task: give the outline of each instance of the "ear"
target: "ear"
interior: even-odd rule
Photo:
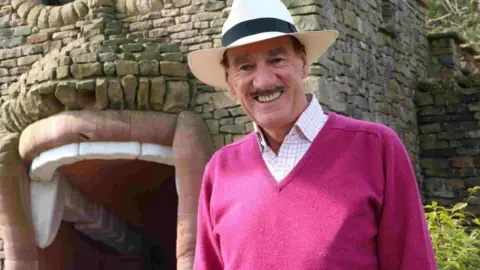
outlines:
[[[227,89],[229,94],[233,96],[237,96],[235,94],[235,91],[231,84],[229,80],[228,72],[226,70],[225,73],[225,79],[227,83]]]
[[[309,72],[309,68],[307,59],[306,54],[306,52],[304,48],[302,48],[301,54],[301,58],[303,62],[302,70],[303,74],[303,79],[304,79],[308,76]]]

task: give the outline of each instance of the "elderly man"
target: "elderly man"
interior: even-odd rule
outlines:
[[[244,138],[217,151],[206,167],[199,204],[197,245],[194,269],[329,269],[417,269],[426,270],[437,268],[414,175],[406,150],[396,133],[384,125],[353,119],[333,113],[324,113],[314,96],[305,94],[303,80],[308,74],[308,66],[318,59],[337,37],[337,31],[298,32],[287,9],[280,0],[235,0],[222,32],[223,47],[194,52],[189,55],[189,64],[195,76],[207,84],[226,89],[237,98],[246,114],[254,123],[255,131]]]

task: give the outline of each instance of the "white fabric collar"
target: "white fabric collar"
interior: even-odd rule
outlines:
[[[294,128],[298,129],[302,135],[312,143],[318,133],[322,127],[322,125],[316,125],[316,123],[325,123],[324,118],[327,117],[324,113],[323,110],[315,96],[313,94],[307,93],[307,100],[310,100],[309,104],[307,107],[297,120],[289,133],[290,134]],[[260,127],[254,122],[253,123],[254,132],[255,132],[257,136],[257,141],[259,145],[262,152],[267,146],[267,142],[263,133]]]

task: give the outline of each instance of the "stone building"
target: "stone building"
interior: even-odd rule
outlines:
[[[190,269],[195,232],[195,201],[204,166],[214,150],[239,139],[252,130],[252,124],[234,99],[223,90],[206,86],[192,76],[186,63],[186,54],[194,50],[220,46],[221,30],[232,4],[232,0],[76,0],[72,1],[0,0],[0,199],[4,245],[7,269],[41,269],[49,258],[62,258],[51,269],[64,269],[63,265],[81,265],[90,269],[131,269],[175,269]],[[314,93],[325,110],[338,112],[356,118],[384,123],[394,129],[404,141],[416,170],[422,195],[434,197],[446,190],[447,179],[435,180],[429,194],[424,194],[424,173],[435,160],[421,159],[420,140],[428,144],[431,137],[419,136],[416,101],[419,94],[420,106],[429,106],[432,102],[418,93],[417,86],[428,78],[430,42],[424,29],[425,3],[421,0],[284,0],[300,30],[339,29],[340,35],[335,45],[310,68],[310,75],[305,81],[307,91]],[[434,132],[441,132],[437,127],[429,127]],[[422,124],[432,121],[421,117]],[[421,134],[428,127],[420,126]]]

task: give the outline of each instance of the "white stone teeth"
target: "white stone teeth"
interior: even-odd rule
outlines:
[[[105,160],[122,159],[135,159],[140,156],[141,148],[141,144],[138,142],[81,142],[79,148],[79,154],[85,159],[101,159]]]
[[[141,148],[141,153],[138,159],[148,161],[159,163],[161,163],[173,166],[174,164],[172,147],[155,144],[146,143],[142,143]]]
[[[32,219],[34,229],[36,238],[36,243],[38,247],[43,248],[48,247],[54,240],[59,229],[64,210],[65,188],[65,182],[62,175],[58,173],[56,173],[51,181],[47,182],[33,181],[30,182],[30,196]]]
[[[73,143],[51,149],[43,152],[38,155],[32,162],[30,169],[30,179],[37,181],[49,181],[52,179],[56,169],[61,166],[74,163],[83,159],[79,154],[79,143]]]

